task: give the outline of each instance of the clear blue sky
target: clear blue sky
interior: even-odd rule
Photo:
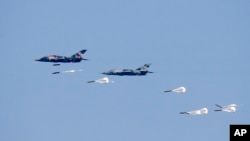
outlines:
[[[164,141],[168,140],[175,141],[187,140],[191,141],[225,141],[229,140],[229,124],[250,124],[249,90],[250,78],[249,54],[250,50],[250,2],[246,0],[237,1],[233,0],[212,0],[208,1],[194,0],[167,1],[163,0],[109,0],[105,1],[97,0],[90,1],[76,0],[0,0],[0,56],[1,60],[0,79],[0,141],[70,141]],[[146,63],[153,63],[149,70],[156,73],[141,77],[128,77],[110,76],[116,83],[108,85],[88,84],[85,81],[102,78],[101,72],[116,68],[137,68]],[[84,57],[90,59],[77,64],[64,64],[59,67],[54,67],[49,63],[34,62],[34,59],[47,55],[53,54],[69,56],[82,49],[88,49]],[[234,103],[240,106],[236,113],[216,113],[212,111],[216,108],[214,104],[226,105]],[[179,112],[198,109],[206,106],[209,110],[209,115],[201,116],[180,115]],[[178,87],[184,86],[188,89],[185,95],[166,94],[162,91]],[[70,69],[84,69],[79,73],[54,75],[50,73]]]

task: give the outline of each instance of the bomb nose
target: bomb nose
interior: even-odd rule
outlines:
[[[102,72],[102,74],[107,75],[107,72]]]

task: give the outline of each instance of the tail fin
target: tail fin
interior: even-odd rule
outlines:
[[[151,64],[145,64],[144,66],[140,66],[142,67],[135,69],[138,70],[147,70],[147,68],[149,68]]]
[[[223,107],[217,104],[215,104],[217,107],[221,108]]]
[[[80,59],[81,58],[83,60],[89,60],[87,59],[82,58],[82,55],[88,50],[84,49],[71,56],[72,58],[76,58]]]

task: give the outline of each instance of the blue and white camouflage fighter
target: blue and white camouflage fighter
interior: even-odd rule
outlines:
[[[154,73],[147,70],[150,66],[152,64],[146,64],[142,66],[141,67],[134,70],[132,69],[113,69],[109,71],[101,73],[107,75],[111,75],[126,76],[143,76],[147,74],[148,73]]]
[[[83,60],[89,60],[87,59],[82,58],[83,54],[88,50],[84,49],[80,51],[73,55],[69,57],[65,56],[53,55],[45,56],[38,59],[35,59],[35,61],[45,62],[60,63],[77,63],[82,61]],[[61,64],[55,64],[52,66],[58,66]]]

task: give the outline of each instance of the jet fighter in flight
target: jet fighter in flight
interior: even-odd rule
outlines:
[[[135,75],[139,76],[143,76],[147,74],[148,73],[154,73],[147,70],[147,68],[149,68],[151,64],[145,64],[145,65],[141,67],[134,70],[130,69],[113,69],[109,71],[101,73],[107,75],[113,75],[126,76],[124,75],[133,76],[137,76]]]
[[[89,60],[87,59],[82,58],[82,55],[88,50],[84,49],[69,57],[65,56],[53,55],[45,56],[41,58],[37,59],[34,60],[36,61],[45,62],[60,63],[77,63],[82,61],[83,60]],[[57,66],[61,64],[55,64],[52,66]]]

